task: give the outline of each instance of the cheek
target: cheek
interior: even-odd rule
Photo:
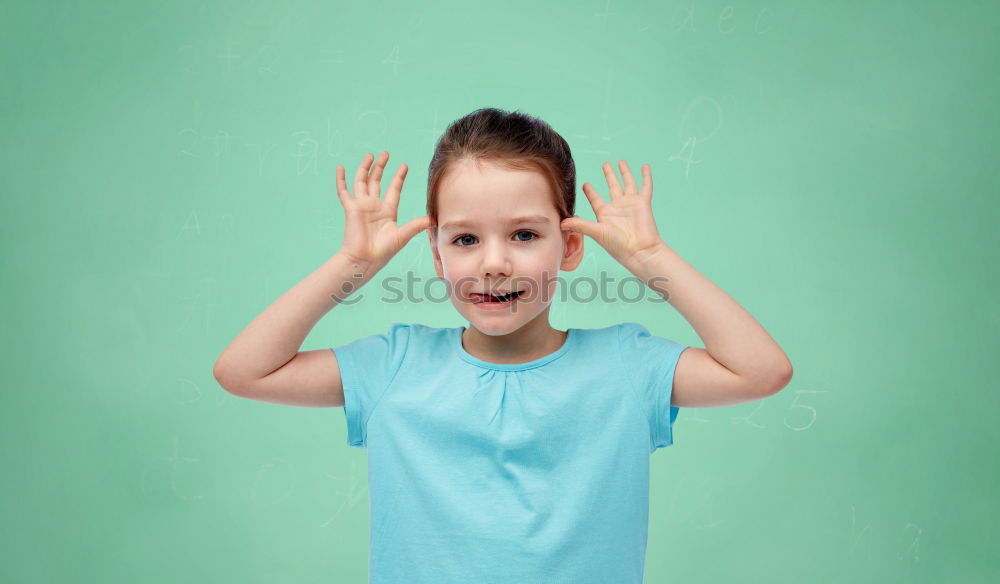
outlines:
[[[461,262],[457,261],[454,257],[449,257],[446,253],[441,256],[441,271],[443,272],[445,279],[455,279],[456,275],[460,276],[462,272],[462,267]]]
[[[528,271],[524,272],[524,276],[530,278],[532,282],[531,286],[535,293],[534,298],[536,300],[550,301],[553,298],[558,286],[558,279],[560,275],[559,266],[560,262],[558,256],[554,260],[551,256],[547,256],[532,263]]]
[[[459,259],[442,256],[442,267],[443,279],[446,283],[449,296],[459,297],[471,291],[470,285],[475,284],[474,272],[470,272],[468,267]]]

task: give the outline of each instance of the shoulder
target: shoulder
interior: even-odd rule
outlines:
[[[389,330],[392,331],[396,330],[403,331],[414,337],[435,337],[446,336],[452,334],[456,331],[461,329],[461,327],[435,327],[419,323],[403,323],[395,322],[390,325]]]
[[[387,336],[394,339],[396,343],[408,345],[409,351],[434,350],[450,343],[455,336],[460,333],[461,327],[439,327],[429,326],[422,323],[409,323],[395,322],[389,325]]]
[[[609,327],[614,330],[614,337],[611,341],[617,346],[626,362],[638,362],[629,364],[644,366],[651,365],[646,361],[674,361],[689,346],[671,338],[651,333],[647,327],[639,323],[633,322],[625,322]]]
[[[447,336],[447,331],[452,330],[426,326],[419,323],[392,322],[381,332],[375,332],[358,338],[342,346],[362,351],[370,350],[375,347],[381,347],[390,351],[400,350],[405,351],[408,346],[420,344],[428,339]]]
[[[649,330],[642,324],[634,322],[623,322],[610,327],[615,329],[618,334],[623,335],[650,335]]]
[[[628,321],[599,328],[585,329],[576,329],[582,331],[586,331],[591,334],[612,333],[617,333],[620,331],[645,331],[648,335],[648,330],[644,325],[634,322]]]
[[[624,322],[604,327],[584,329],[575,329],[579,338],[590,340],[596,340],[608,343],[617,343],[629,338],[644,337],[648,337],[652,336],[647,328],[639,323],[631,322]]]
[[[620,361],[624,353],[634,350],[637,345],[642,345],[644,340],[651,338],[649,331],[640,324],[632,322],[624,322],[603,327],[591,328],[573,328],[574,342],[579,352],[593,358],[615,359],[613,360]]]
[[[644,342],[648,341],[674,343],[673,339],[652,333],[647,327],[639,323],[633,322],[623,322],[612,327],[624,345],[630,342]]]
[[[453,327],[445,328],[429,326],[421,323],[415,323],[394,322],[388,325],[388,333],[401,332],[413,335],[425,335],[446,334],[462,327]]]

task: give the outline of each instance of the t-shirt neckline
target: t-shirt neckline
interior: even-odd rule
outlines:
[[[564,355],[575,341],[575,328],[567,328],[567,336],[560,348],[549,354],[531,361],[520,363],[496,363],[483,360],[476,357],[467,352],[462,345],[462,335],[466,327],[457,327],[453,344],[457,350],[460,357],[465,361],[480,368],[508,371],[525,370],[540,367]]]

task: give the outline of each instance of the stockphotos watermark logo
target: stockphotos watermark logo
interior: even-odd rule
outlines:
[[[540,297],[545,301],[549,301],[550,287],[555,284],[555,294],[561,301],[614,303],[619,302],[630,304],[642,302],[661,303],[669,300],[669,293],[665,286],[669,278],[655,277],[647,281],[631,276],[618,279],[602,271],[598,277],[584,276],[566,279],[561,276],[543,278],[541,283],[529,278],[514,278],[505,282],[503,290],[522,291],[518,298],[521,301],[531,301]],[[465,278],[452,282],[436,277],[424,278],[408,270],[404,276],[392,276],[381,279],[382,295],[379,300],[384,304],[406,303],[411,304],[449,302],[455,290],[467,294],[472,291],[483,292],[477,279]],[[357,290],[357,286],[352,280],[342,284],[341,291],[330,294],[331,299],[340,304],[353,305],[364,299],[365,294]],[[517,301],[510,306],[516,310]],[[457,295],[461,300],[465,296]]]

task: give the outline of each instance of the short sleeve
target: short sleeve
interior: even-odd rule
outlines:
[[[680,408],[670,406],[675,368],[682,352],[689,347],[669,339],[653,335],[643,326],[636,323],[624,323],[618,326],[620,351],[626,374],[636,392],[650,425],[650,452],[673,444],[672,427]]]
[[[378,334],[357,339],[349,343],[331,348],[338,362],[343,388],[345,413],[349,446],[367,448],[367,422],[382,396],[390,385],[403,362],[411,331],[409,324],[393,323],[386,334]]]

